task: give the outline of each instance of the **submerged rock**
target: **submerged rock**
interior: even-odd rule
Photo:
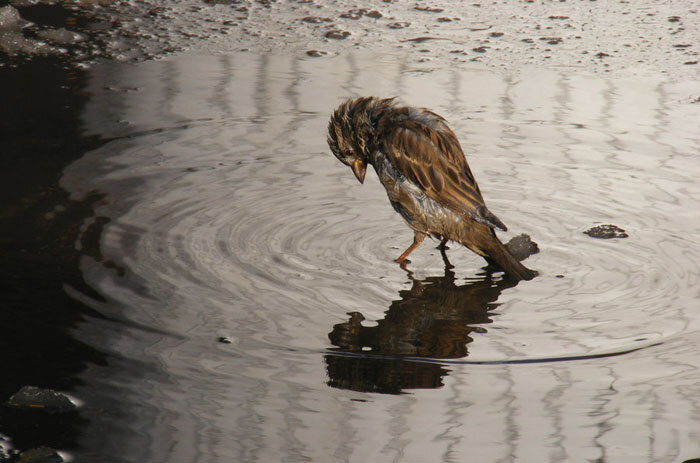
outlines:
[[[17,392],[10,397],[6,403],[6,405],[13,407],[32,409],[40,409],[55,413],[61,413],[75,410],[79,406],[68,395],[49,389],[43,389],[32,386],[24,386]]]
[[[61,463],[66,461],[60,454],[58,451],[48,447],[41,447],[29,450],[22,452],[17,460],[17,463]]]
[[[512,238],[506,245],[511,254],[517,259],[521,261],[525,259],[531,255],[539,253],[539,248],[536,242],[532,241],[530,236],[524,233]]]
[[[603,239],[622,238],[626,238],[629,236],[624,229],[612,224],[606,224],[602,225],[599,225],[592,227],[587,230],[582,232],[594,238]]]

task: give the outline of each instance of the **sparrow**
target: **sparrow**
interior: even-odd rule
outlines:
[[[507,230],[505,224],[486,207],[484,200],[457,138],[442,116],[426,109],[398,105],[393,98],[362,97],[345,101],[334,112],[328,125],[327,141],[331,151],[339,161],[350,167],[359,182],[363,184],[368,164],[372,165],[395,211],[399,213],[414,232],[414,241],[395,261],[404,267],[411,252],[429,236],[440,239],[443,250],[447,241],[457,242],[484,258],[490,265],[499,267],[508,275],[518,280],[530,280],[538,274],[527,268],[514,257],[497,237],[494,229]]]

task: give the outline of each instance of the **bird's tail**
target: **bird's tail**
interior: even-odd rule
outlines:
[[[492,265],[500,268],[512,277],[521,280],[532,280],[538,273],[526,267],[510,253],[508,249],[494,235],[494,239],[483,257]]]

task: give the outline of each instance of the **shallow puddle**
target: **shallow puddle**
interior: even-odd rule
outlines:
[[[85,280],[103,299],[69,286],[68,292],[101,314],[84,319],[74,336],[112,358],[108,365],[91,365],[81,376],[87,426],[76,453],[122,461],[325,461],[375,462],[476,461],[678,461],[699,457],[700,401],[698,283],[700,253],[698,133],[698,83],[669,83],[660,78],[613,80],[532,69],[511,78],[475,67],[442,68],[385,55],[357,54],[318,60],[241,53],[222,57],[190,56],[140,64],[105,64],[90,71],[84,117],[85,135],[111,140],[66,167],[60,185],[76,200],[99,197],[76,245],[97,242],[81,263]],[[372,171],[362,186],[328,151],[324,132],[331,112],[346,96],[399,96],[402,102],[429,108],[446,117],[460,140],[489,207],[510,227],[502,239],[527,232],[542,250],[525,262],[541,276],[518,284],[484,272],[482,259],[454,244],[447,253],[455,269],[446,269],[435,242],[426,242],[414,253],[407,273],[391,261],[411,242],[412,234],[392,208]],[[629,236],[601,241],[582,233],[600,224],[615,224]],[[89,405],[93,402],[114,404],[109,411]]]

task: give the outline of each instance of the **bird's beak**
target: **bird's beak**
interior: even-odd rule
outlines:
[[[367,164],[361,160],[356,159],[351,165],[353,172],[360,183],[363,184],[366,172]]]

